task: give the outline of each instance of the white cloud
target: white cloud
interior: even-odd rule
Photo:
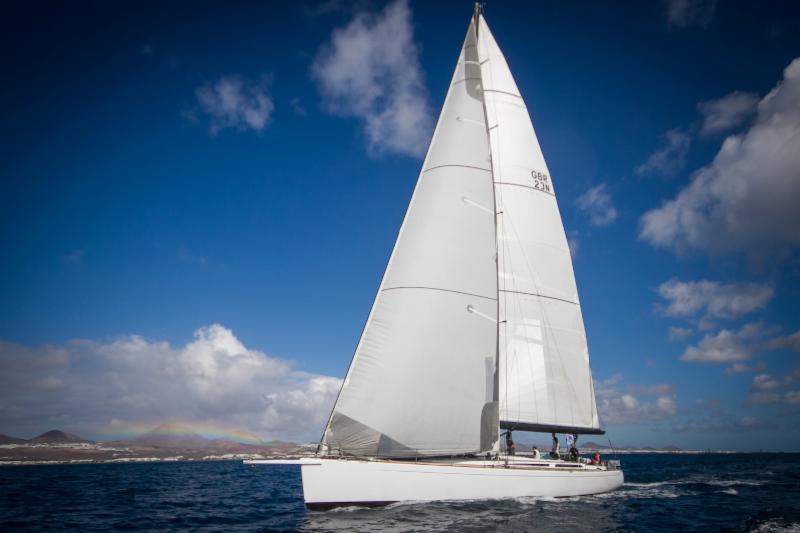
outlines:
[[[768,374],[760,374],[755,376],[751,385],[750,393],[744,404],[749,406],[779,404],[796,405],[800,404],[800,389],[796,389],[786,390],[800,382],[800,367],[787,375],[781,376],[776,376]]]
[[[658,294],[667,301],[666,307],[662,309],[663,314],[674,317],[690,317],[702,312],[706,318],[723,319],[735,319],[755,311],[765,308],[774,295],[774,290],[770,285],[753,283],[732,283],[728,284],[706,280],[682,282],[676,279],[672,279],[661,284],[657,290]]]
[[[330,41],[320,49],[311,67],[311,73],[318,85],[325,108],[332,114],[361,119],[370,154],[377,155],[387,152],[419,156],[423,155],[432,130],[431,108],[419,57],[418,47],[414,41],[410,7],[406,0],[397,0],[376,14],[359,12],[348,25],[333,31]]]
[[[676,327],[670,327],[668,331],[668,339],[671,341],[681,340],[691,335],[693,332],[690,328]]]
[[[610,194],[605,183],[601,183],[587,190],[577,198],[576,203],[577,207],[588,215],[592,224],[596,226],[606,226],[612,223],[616,219],[618,214],[615,208]]]
[[[630,384],[622,386],[623,375],[617,374],[606,380],[595,380],[595,389],[601,420],[604,424],[614,425],[658,421],[670,418],[676,415],[678,411],[674,386],[669,384],[639,385]],[[649,400],[645,397],[656,397]]]
[[[761,374],[754,377],[751,387],[752,390],[757,391],[763,391],[777,389],[783,387],[783,380],[779,379],[767,374]]]
[[[784,376],[775,376],[768,374],[760,374],[754,377],[751,386],[751,391],[766,391],[784,388],[789,386],[800,380],[800,369],[798,369],[793,372]]]
[[[647,161],[635,169],[635,173],[640,176],[651,174],[659,174],[666,177],[674,176],[684,165],[689,148],[691,144],[692,136],[688,131],[683,131],[679,129],[671,129],[664,134],[662,146],[654,152],[648,157]]]
[[[736,91],[718,99],[699,103],[697,107],[703,116],[703,123],[701,129],[701,135],[711,135],[727,131],[740,125],[755,113],[760,98],[755,94]]]
[[[31,349],[14,343],[0,343],[0,391],[0,424],[5,431],[32,434],[49,429],[51,418],[68,416],[73,430],[99,431],[114,419],[160,422],[174,420],[232,424],[252,430],[265,438],[312,440],[317,438],[326,421],[341,382],[338,378],[293,371],[291,363],[245,347],[230,330],[217,324],[196,330],[192,341],[181,347],[174,347],[165,342],[147,340],[139,336],[126,336],[111,342],[75,340],[60,345]]]
[[[717,0],[666,0],[667,21],[670,28],[685,28],[694,25],[698,25],[704,28],[708,27],[715,14]]]
[[[727,375],[739,374],[752,372],[754,369],[747,365],[740,363],[736,363],[728,367],[723,371]]]
[[[785,252],[800,246],[800,167],[800,57],[785,68],[783,81],[759,102],[755,122],[744,134],[727,137],[712,163],[696,172],[691,181],[675,198],[644,214],[641,220],[640,237],[656,247],[670,249],[677,252],[694,249],[715,253],[729,251],[758,255]]]
[[[788,349],[794,351],[800,352],[800,330],[791,334],[775,338],[769,342],[768,347],[775,350],[780,349]]]
[[[680,359],[687,362],[712,363],[732,363],[745,361],[751,359],[758,348],[759,341],[772,330],[761,323],[749,323],[736,330],[723,329],[714,334],[706,334],[698,344],[687,347]]]
[[[223,76],[213,84],[208,83],[196,89],[195,93],[197,101],[202,111],[209,116],[210,121],[209,130],[212,135],[217,135],[222,129],[233,128],[241,131],[251,130],[257,133],[262,131],[269,125],[274,108],[273,100],[267,90],[271,80],[271,76],[263,76],[259,82],[255,83],[250,82],[239,76]]]

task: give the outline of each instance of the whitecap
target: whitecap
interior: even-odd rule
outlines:
[[[764,484],[764,482],[752,480],[705,480],[700,482],[708,485],[715,486],[725,487],[740,486],[759,486]]]
[[[781,521],[775,520],[770,520],[765,522],[750,530],[755,533],[771,533],[773,532],[800,533],[800,524],[796,523],[787,524]]]

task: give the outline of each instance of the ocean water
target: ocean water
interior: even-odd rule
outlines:
[[[234,462],[27,466],[0,466],[0,531],[26,530],[43,531],[70,529],[80,531],[120,530],[297,531],[686,531],[800,531],[800,454],[702,455],[621,455],[627,481],[622,490],[592,497],[397,504],[378,509],[346,508],[323,512],[309,512],[303,508],[299,466],[249,466]]]

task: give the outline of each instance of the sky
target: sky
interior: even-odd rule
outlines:
[[[130,434],[131,429],[167,421],[297,441],[317,441],[349,363],[404,214],[472,12],[471,2],[329,1],[318,3],[197,2],[12,5],[0,20],[4,77],[0,94],[0,432],[26,438],[56,427],[100,439]],[[800,451],[800,6],[792,2],[669,0],[661,2],[488,2],[484,12],[528,106],[551,173],[569,240],[584,314],[601,421],[614,445]]]

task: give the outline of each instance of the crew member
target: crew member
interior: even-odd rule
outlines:
[[[508,455],[515,455],[515,444],[512,437],[512,433],[510,429],[506,433],[506,447]]]
[[[560,459],[560,447],[558,439],[555,433],[553,431],[552,436],[553,443],[552,448],[550,454],[551,458],[556,459]]]

